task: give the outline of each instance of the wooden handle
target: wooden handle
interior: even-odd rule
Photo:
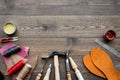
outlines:
[[[69,73],[67,73],[67,80],[72,80],[71,74]]]
[[[60,76],[59,69],[59,65],[58,56],[56,55],[54,56],[54,60],[55,72],[55,80],[60,80]]]
[[[37,75],[35,80],[40,80],[42,75],[40,74],[42,73],[38,73],[38,75]]]
[[[45,76],[43,80],[49,80],[49,76],[50,76],[51,69],[49,68],[47,71]]]
[[[75,69],[75,73],[78,79],[79,80],[84,80],[83,76],[82,75],[78,69]]]
[[[82,75],[78,69],[76,64],[72,58],[70,57],[69,57],[72,68],[73,68],[78,79],[79,80],[84,80]]]
[[[77,67],[76,63],[75,63],[71,57],[69,57],[70,62],[73,69],[75,70]]]

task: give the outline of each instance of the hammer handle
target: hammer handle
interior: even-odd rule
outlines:
[[[69,73],[67,73],[67,80],[72,80],[71,74]]]
[[[42,75],[40,74],[42,73],[38,73],[38,75],[37,75],[35,80],[40,80]]]
[[[56,55],[54,56],[54,60],[55,72],[55,80],[60,80],[60,79],[59,66],[58,55]]]

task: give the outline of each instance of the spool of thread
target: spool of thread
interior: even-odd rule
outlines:
[[[9,50],[7,50],[3,52],[3,56],[8,57],[13,54],[18,52],[21,51],[21,50],[20,46],[17,45],[13,47],[8,49]]]
[[[25,65],[20,72],[16,78],[16,80],[24,80],[24,79],[30,71],[32,67],[30,64],[25,64]]]
[[[3,80],[4,78],[4,76],[0,70],[0,80]]]
[[[7,72],[9,76],[11,76],[15,73],[21,69],[22,69],[25,64],[26,63],[22,60],[21,60],[18,62],[10,68]]]

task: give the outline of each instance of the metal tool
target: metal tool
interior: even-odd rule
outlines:
[[[71,73],[70,74],[70,70],[69,57],[68,58],[70,51],[69,49],[66,53],[66,64],[67,76],[67,80],[72,80]]]
[[[18,40],[18,37],[11,37],[9,38],[0,38],[0,43],[3,43],[16,41]]]
[[[116,56],[116,57],[120,58],[120,53],[113,48],[112,48],[106,44],[102,42],[98,39],[97,39],[94,41],[104,48]]]
[[[43,73],[43,71],[47,62],[47,59],[46,61],[42,67],[41,71],[38,73],[35,80],[40,80]]]
[[[73,68],[78,79],[79,80],[84,80],[83,76],[82,75],[78,69],[76,64],[72,58],[70,57],[69,57],[72,68]]]
[[[50,64],[48,68],[45,76],[43,80],[49,80],[49,78],[51,71],[52,65]]]
[[[42,59],[46,59],[54,56],[55,55],[61,56],[65,56],[67,55],[63,52],[57,51],[53,51],[52,53],[47,56],[42,56]]]
[[[55,80],[60,80],[59,65],[58,55],[59,56],[66,56],[66,54],[62,52],[56,51],[52,52],[49,56],[45,57],[41,57],[44,59],[49,58],[53,56],[54,56],[54,60],[55,72]]]

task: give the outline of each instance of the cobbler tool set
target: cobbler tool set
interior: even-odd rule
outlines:
[[[7,70],[6,75],[10,76],[12,79],[13,80],[30,80],[30,78],[34,69],[38,63],[38,61],[37,63],[38,57],[36,56],[29,57],[29,48],[30,47],[21,45],[10,43],[12,44],[8,44],[8,43],[16,41],[20,38],[16,37],[11,37],[11,35],[15,34],[16,30],[17,32],[17,27],[11,22],[7,22],[9,23],[5,23],[3,27],[3,32],[9,37],[0,38],[0,43],[5,45],[1,47],[0,52],[0,53],[2,56],[6,65]],[[81,72],[81,69],[78,69],[78,66],[73,58],[69,55],[70,53],[70,48],[68,51],[64,52],[59,51],[55,51],[51,52],[48,56],[41,56],[42,59],[45,60],[45,63],[41,65],[42,67],[37,75],[36,74],[34,80],[50,80],[51,74],[53,71],[55,76],[54,75],[55,80],[61,80],[60,77],[60,66],[59,59],[61,58],[57,58],[60,56],[65,58],[66,80],[73,80],[71,71],[74,71],[75,76],[76,74],[76,79],[79,80],[86,80]],[[114,65],[111,58],[110,57],[105,51],[100,48],[93,48],[89,53],[83,57],[83,63],[84,65],[89,71],[97,76],[101,77],[108,80],[120,80],[120,71],[117,70]],[[119,52],[102,41],[98,39],[96,39],[95,42],[111,53],[120,58],[120,54]],[[111,30],[109,30],[103,35],[103,39],[107,42],[110,42],[114,40],[116,38],[116,34],[115,31]],[[54,63],[49,63],[49,65],[47,66],[46,73],[45,71],[45,67],[48,62],[48,60],[52,58],[53,57],[54,59]],[[2,71],[0,71],[0,80],[4,80],[5,78],[5,74],[2,73]],[[44,72],[45,72],[44,76],[43,73]],[[54,68],[54,71],[53,70]]]

